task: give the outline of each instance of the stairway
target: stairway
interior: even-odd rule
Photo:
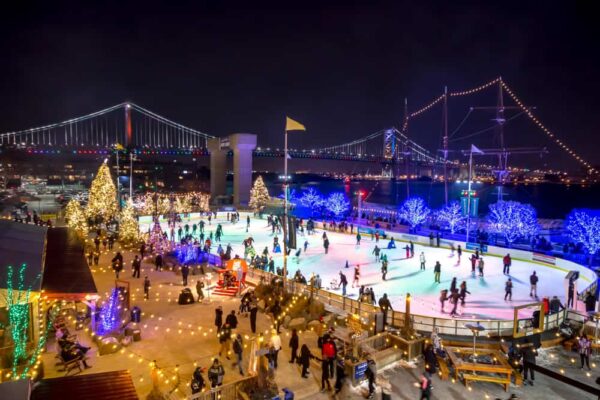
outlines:
[[[223,281],[219,280],[216,285],[211,294],[229,297],[235,297],[238,291],[238,285],[237,281],[231,286],[227,288],[226,289],[223,285]]]

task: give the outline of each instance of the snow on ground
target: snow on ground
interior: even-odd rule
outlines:
[[[504,301],[504,286],[508,277],[503,274],[502,258],[484,255],[485,266],[483,279],[471,274],[470,253],[464,252],[459,265],[457,255],[451,256],[450,249],[434,248],[415,244],[415,258],[406,259],[405,242],[396,241],[397,249],[387,250],[388,240],[380,240],[378,246],[383,249],[382,254],[387,254],[389,262],[387,280],[381,280],[380,264],[372,253],[376,243],[367,235],[363,235],[361,245],[357,247],[355,235],[326,231],[330,241],[329,254],[325,255],[322,243],[322,230],[318,229],[314,235],[298,236],[298,246],[302,246],[306,239],[309,244],[306,253],[302,252],[298,263],[293,249],[288,260],[289,277],[299,268],[308,280],[311,273],[320,274],[324,288],[334,279],[339,280],[339,272],[344,271],[349,283],[347,290],[348,296],[357,299],[358,288],[352,288],[354,265],[359,264],[361,269],[360,284],[373,288],[377,299],[385,293],[390,297],[394,310],[403,311],[406,292],[412,295],[411,312],[416,315],[447,316],[452,306],[446,302],[446,315],[440,312],[439,295],[441,289],[449,289],[452,278],[457,277],[457,287],[466,280],[468,292],[464,309],[459,308],[462,318],[495,319],[513,320],[514,314],[513,307],[535,301],[529,294],[529,277],[535,269],[539,277],[538,288],[539,299],[556,295],[565,303],[564,272],[557,269],[523,261],[513,260],[510,272],[513,283],[512,301]],[[210,226],[206,220],[205,232],[215,231],[217,223],[222,223],[224,234],[221,243],[224,249],[229,242],[233,248],[233,254],[244,255],[243,240],[249,236],[254,237],[256,254],[261,254],[266,245],[273,256],[277,267],[282,267],[282,253],[272,254],[273,238],[265,220],[251,218],[250,232],[246,233],[246,215],[242,213],[241,220],[235,225],[227,221],[225,213],[220,213]],[[441,262],[441,284],[434,283],[433,267],[436,261]],[[426,259],[426,271],[420,271],[419,254],[424,251]],[[143,233],[148,231],[148,224],[141,224],[140,229]],[[182,223],[191,225],[199,221],[193,219]],[[351,268],[344,269],[347,260]],[[167,230],[167,224],[162,223],[163,230]],[[333,291],[341,294],[341,289]],[[283,235],[279,235],[280,243]]]

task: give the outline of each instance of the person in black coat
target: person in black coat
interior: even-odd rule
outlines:
[[[231,328],[232,329],[236,329],[238,322],[237,318],[235,314],[235,310],[232,310],[230,314],[227,315],[225,323],[226,322]]]
[[[215,310],[215,323],[217,334],[219,331],[223,323],[222,319],[223,315],[223,311],[221,306],[218,306]]]
[[[432,344],[428,344],[425,348],[423,352],[424,359],[425,361],[425,369],[433,376],[436,372],[436,367],[437,361]]]
[[[340,358],[336,364],[336,378],[334,387],[335,389],[335,394],[337,395],[341,390],[343,386],[345,379],[346,376],[345,371],[344,360]]]
[[[310,351],[307,345],[303,344],[300,351],[300,362],[302,366],[302,370],[301,374],[302,378],[308,378],[307,374],[310,363],[310,359],[316,358],[315,357]]]
[[[291,350],[291,358],[289,362],[289,363],[293,363],[300,360],[297,354],[298,349],[299,345],[299,338],[296,329],[293,329],[289,343],[289,346]]]

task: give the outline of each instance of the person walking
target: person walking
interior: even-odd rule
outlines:
[[[539,279],[536,273],[536,271],[533,271],[533,273],[530,277],[530,297],[534,297],[537,298],[537,284]]]
[[[420,400],[430,400],[431,390],[432,386],[432,382],[430,373],[428,371],[424,371],[422,375],[421,376],[419,386],[421,395]]]
[[[354,276],[353,281],[352,288],[360,286],[359,282],[360,278],[360,265],[358,264],[356,264],[354,268]]]
[[[568,291],[567,304],[567,308],[572,308],[574,303],[574,299],[575,287],[573,281],[569,282]]]
[[[227,316],[225,322],[225,323],[229,325],[232,330],[237,328],[238,322],[238,320],[235,313],[235,310],[232,310]]]
[[[272,331],[272,335],[270,341],[270,345],[273,349],[272,358],[273,356],[273,364],[275,369],[277,369],[278,365],[278,354],[282,347],[281,339],[279,335],[277,330],[273,329]]]
[[[161,254],[157,254],[155,258],[155,271],[161,271],[163,266],[163,258]]]
[[[526,337],[523,345],[521,347],[522,356],[523,360],[523,383],[526,384],[534,385],[534,381],[535,379],[534,374],[534,370],[532,366],[536,365],[536,357],[537,353],[535,349]],[[532,380],[528,380],[528,376],[529,374]]]
[[[377,372],[376,369],[376,365],[375,361],[369,358],[367,361],[367,368],[365,372],[368,382],[368,387],[369,393],[368,398],[373,398],[375,393],[375,384]]]
[[[425,270],[426,259],[425,256],[424,252],[421,252],[420,255],[420,270]]]
[[[141,261],[136,254],[133,261],[132,259],[132,268],[133,272],[132,277],[136,278],[140,278]]]
[[[258,304],[257,299],[254,293],[251,296],[249,307],[250,309],[250,324],[252,333],[255,334],[256,332],[256,321],[258,309]]]
[[[504,300],[506,301],[508,297],[509,302],[510,301],[512,301],[512,292],[513,284],[511,278],[508,278],[508,279],[505,284],[505,293]]]
[[[441,273],[441,265],[439,261],[436,261],[436,263],[434,267],[434,282],[437,283],[441,283],[440,277]]]
[[[335,343],[331,335],[327,335],[322,345],[322,355],[323,359],[327,361],[327,365],[329,369],[329,376],[332,377],[334,376],[335,366],[335,360],[337,357],[337,348]]]
[[[391,303],[387,295],[387,293],[384,293],[382,297],[380,298],[378,303],[381,310],[383,314],[383,325],[384,331],[387,324],[387,318],[388,310],[394,311],[391,305]]]
[[[112,260],[112,267],[115,272],[117,280],[118,278],[119,280],[119,275],[122,270],[123,270],[123,257],[120,252],[117,252],[115,256]]]
[[[231,337],[231,329],[229,324],[225,323],[219,331],[219,341],[220,345],[219,352],[219,357],[225,352],[225,358],[229,360],[230,343]]]
[[[196,289],[198,298],[198,302],[202,302],[204,299],[203,289],[205,286],[204,281],[203,283],[201,279],[198,279],[196,282]]]
[[[299,345],[299,337],[297,331],[297,329],[293,329],[292,332],[289,342],[289,346],[291,351],[291,358],[289,362],[289,363],[293,363],[299,361],[300,361],[300,359],[297,354]]]
[[[322,371],[321,378],[321,392],[325,392],[325,384],[327,387],[327,391],[332,391],[331,386],[329,380],[329,375],[328,360],[324,357],[321,361],[321,367]]]
[[[506,254],[503,258],[503,273],[506,275],[510,275],[510,269],[512,262],[510,254]]]
[[[223,379],[225,372],[223,367],[219,360],[220,359],[215,358],[212,365],[209,369],[207,375],[213,389],[217,387],[222,385]]]
[[[479,277],[484,277],[484,261],[482,257],[480,257],[478,261]]]
[[[145,243],[142,243],[139,250],[141,260],[142,259],[145,257],[146,245]]]
[[[216,329],[216,330],[218,334],[220,330],[222,325],[223,311],[222,306],[218,306],[215,310],[215,322],[214,322]]]
[[[183,283],[183,286],[187,286],[188,283],[189,267],[188,265],[182,265],[181,267],[181,271]]]
[[[300,351],[300,363],[302,366],[301,378],[307,379],[308,377],[308,371],[310,363],[310,359],[314,359],[315,357],[310,351],[307,345],[303,344]]]
[[[346,376],[345,369],[345,363],[343,359],[339,359],[336,363],[336,369],[335,374],[336,378],[335,382],[334,387],[335,390],[334,395],[336,395],[340,393],[343,387]]]
[[[243,377],[244,375],[242,363],[243,351],[242,335],[238,333],[235,338],[233,342],[233,351],[236,357],[236,362],[234,363],[234,367],[237,365],[240,373]]]
[[[147,275],[146,277],[145,275],[143,287],[144,293],[144,297],[146,300],[149,299],[149,292],[151,285],[150,281]]]
[[[591,342],[588,338],[586,334],[583,334],[580,338],[578,342],[579,353],[580,357],[581,365],[581,369],[584,369],[584,364],[586,365],[588,370],[590,370],[589,359],[591,351]]]

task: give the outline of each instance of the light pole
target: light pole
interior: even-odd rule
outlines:
[[[471,210],[471,201],[472,167],[473,151],[472,147],[470,151],[469,162],[469,172],[468,179],[467,202],[467,218],[466,239],[466,243],[470,242],[469,241],[470,226]]]

